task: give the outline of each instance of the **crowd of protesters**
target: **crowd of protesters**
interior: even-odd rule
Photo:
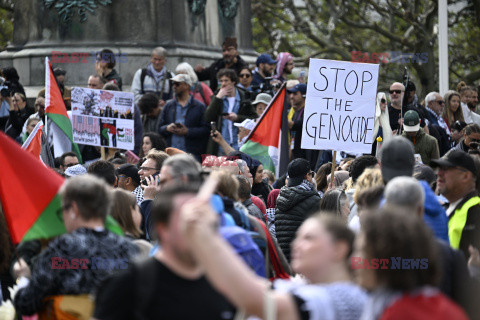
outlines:
[[[414,82],[391,84],[388,93],[377,93],[371,154],[352,154],[322,150],[304,150],[300,147],[307,85],[293,78],[293,55],[281,52],[276,59],[261,53],[253,70],[238,54],[236,38],[227,38],[222,47],[223,57],[208,67],[181,62],[173,72],[166,69],[167,51],[162,47],[154,48],[149,65],[135,73],[131,86],[135,102],[135,144],[134,157],[123,150],[110,150],[102,160],[98,148],[80,145],[81,156],[69,151],[56,159],[54,171],[66,178],[59,215],[68,233],[54,239],[23,242],[14,249],[12,245],[1,246],[0,262],[3,299],[11,296],[6,287],[19,284],[12,301],[18,315],[75,314],[77,318],[110,319],[242,319],[248,316],[273,319],[480,319],[480,307],[475,301],[480,291],[480,119],[477,89],[462,82],[443,96],[431,91],[423,99],[417,96]],[[282,176],[265,169],[263,163],[239,150],[284,81],[289,95],[290,163]],[[16,71],[8,70],[12,93],[1,97],[0,123],[3,131],[22,144],[37,122],[45,120],[44,90],[36,99],[35,109],[29,108]],[[122,90],[122,78],[101,53],[87,87],[95,89]],[[107,215],[114,217],[125,235],[117,236],[106,228]],[[68,109],[69,89],[63,84],[64,70],[54,71]],[[2,215],[0,222],[2,242],[8,232]]]

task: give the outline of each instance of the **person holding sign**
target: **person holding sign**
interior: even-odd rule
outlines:
[[[179,74],[172,78],[173,88],[175,94],[175,98],[167,102],[160,116],[159,133],[165,137],[168,147],[173,147],[191,154],[198,160],[201,160],[201,155],[205,153],[209,134],[209,129],[207,124],[203,119],[205,110],[205,106],[190,95],[190,87],[192,83],[190,76],[183,74]]]
[[[439,157],[439,149],[437,140],[433,137],[426,133],[424,131],[420,126],[420,118],[417,112],[413,110],[408,110],[405,114],[403,127],[404,129],[402,136],[410,140],[413,144],[415,149],[415,153],[420,155],[423,163],[427,165],[430,165],[431,160],[438,159]]]

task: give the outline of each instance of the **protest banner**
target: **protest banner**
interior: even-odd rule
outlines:
[[[309,74],[304,115],[301,148],[308,149],[343,151],[353,153],[370,153],[373,139],[374,119],[378,74],[379,65],[318,59],[310,59]]]
[[[132,93],[91,89],[85,88],[73,87],[71,95],[73,133],[74,142],[82,144],[130,150],[134,150],[134,122],[133,118],[134,106],[134,97]]]

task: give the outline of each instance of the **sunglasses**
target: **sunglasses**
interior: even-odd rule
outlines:
[[[315,172],[314,171],[310,171],[308,174],[313,178],[315,176]]]
[[[390,90],[389,93],[391,94],[396,93],[397,94],[401,94],[402,90]]]
[[[240,74],[239,77],[242,78],[249,78],[252,76],[249,74]]]
[[[437,103],[441,105],[443,105],[445,102],[446,101],[440,100],[436,100]]]
[[[384,103],[386,103],[386,99],[383,99],[382,97],[381,101],[382,105]]]

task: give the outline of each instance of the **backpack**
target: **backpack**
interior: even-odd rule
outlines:
[[[257,275],[266,278],[265,266],[264,258],[259,248],[254,241],[249,233],[245,230],[237,226],[229,226],[227,227],[220,227],[219,232],[223,238],[225,240],[232,246],[235,251],[253,270]]]
[[[142,68],[140,82],[141,86],[140,87],[140,92],[141,94],[145,94],[146,93],[144,90],[144,83],[147,73],[147,68]],[[167,70],[166,75],[167,75],[165,81],[172,78],[172,74],[168,71]],[[162,85],[161,91],[159,95],[161,96],[158,98],[163,98],[164,92],[163,93],[164,85]]]

